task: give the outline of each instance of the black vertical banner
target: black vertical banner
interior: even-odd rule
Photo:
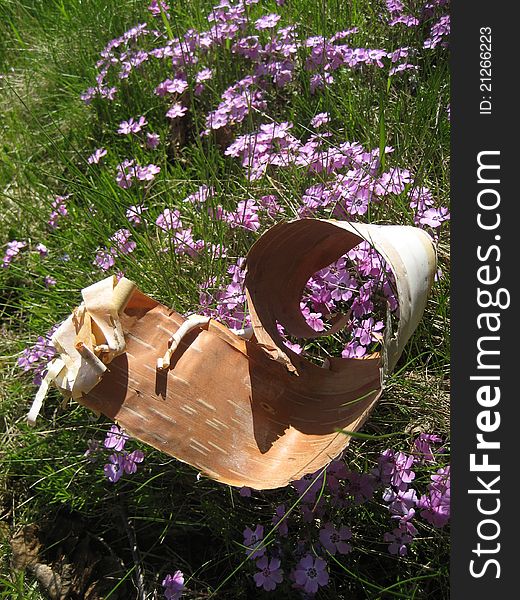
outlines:
[[[512,183],[520,174],[520,141],[517,48],[520,37],[518,3],[474,0],[452,2],[451,35],[452,87],[451,110],[452,142],[451,182],[452,214],[452,396],[452,528],[451,597],[456,600],[469,598],[473,600],[520,597],[518,586],[519,567],[517,557],[520,540],[519,483],[518,467],[520,383],[518,289],[515,285],[520,273],[520,185]]]

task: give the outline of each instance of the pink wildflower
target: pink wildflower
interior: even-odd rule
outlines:
[[[107,150],[103,148],[99,148],[95,150],[93,154],[92,154],[87,158],[87,162],[90,164],[97,164],[100,162],[101,158],[107,154]]]
[[[248,527],[243,531],[244,540],[244,544],[246,547],[246,553],[248,558],[255,559],[260,557],[265,554],[265,548],[259,543],[262,541],[264,533],[264,527],[261,525],[257,525],[254,531]]]
[[[307,594],[315,594],[319,588],[327,585],[329,580],[329,575],[327,569],[327,564],[324,559],[307,554],[298,563],[294,572],[294,578],[297,584],[302,587]]]
[[[317,128],[329,122],[330,121],[330,117],[329,113],[325,112],[323,112],[315,115],[316,116],[311,119],[311,124],[312,126]]]
[[[351,545],[347,541],[353,536],[349,528],[345,526],[341,526],[339,530],[335,529],[332,523],[328,523],[320,530],[319,537],[320,541],[324,548],[333,555],[337,552],[341,554],[348,554],[352,549]]]
[[[266,591],[272,591],[276,588],[277,584],[281,583],[283,579],[283,572],[280,568],[281,561],[277,558],[268,559],[267,555],[265,555],[256,562],[256,566],[261,570],[253,576],[257,587],[262,587]]]
[[[179,569],[172,575],[167,575],[162,582],[162,585],[164,589],[164,596],[166,600],[179,600],[185,588],[184,581],[184,577],[183,573]]]
[[[183,106],[183,105],[179,103],[174,103],[171,107],[166,113],[166,117],[173,119],[183,117],[187,111],[187,108]]]

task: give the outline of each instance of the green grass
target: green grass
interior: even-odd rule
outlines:
[[[95,78],[95,64],[106,42],[147,18],[146,3],[133,0],[111,3],[96,0],[0,1],[0,244],[16,239],[29,244],[7,269],[0,269],[0,420],[0,597],[21,599],[45,598],[33,570],[12,570],[10,539],[24,524],[40,523],[49,564],[56,560],[64,543],[49,524],[72,518],[100,555],[112,558],[117,566],[103,598],[139,598],[142,591],[160,590],[163,576],[180,568],[186,575],[187,598],[300,598],[293,589],[267,594],[254,587],[252,562],[244,560],[242,529],[262,522],[269,532],[273,510],[278,504],[294,505],[294,526],[305,540],[312,528],[300,520],[296,495],[288,489],[253,494],[253,499],[240,497],[237,490],[197,477],[196,470],[132,440],[132,449],[141,448],[147,455],[137,473],[113,485],[103,476],[103,460],[92,463],[84,455],[89,439],[103,440],[109,424],[76,404],[62,409],[58,394],[51,393],[36,429],[24,423],[35,389],[15,363],[21,352],[67,316],[80,300],[80,290],[104,276],[92,263],[97,249],[119,228],[127,225],[125,208],[140,201],[148,207],[147,226],[129,227],[138,248],[116,264],[145,292],[182,313],[198,312],[200,284],[214,276],[216,288],[228,285],[227,267],[246,254],[258,234],[235,229],[180,201],[203,184],[214,186],[216,194],[208,203],[230,209],[240,200],[276,193],[292,218],[305,189],[325,176],[310,177],[303,169],[277,169],[258,181],[249,181],[237,160],[225,156],[219,134],[200,138],[205,114],[217,106],[223,91],[246,73],[247,62],[232,54],[229,45],[207,55],[207,63],[216,73],[204,96],[189,99],[191,130],[181,147],[163,145],[151,152],[115,133],[119,121],[143,114],[164,141],[173,135],[164,117],[165,103],[152,91],[170,72],[158,63],[133,72],[112,104],[96,100],[87,108],[79,97]],[[291,121],[296,137],[308,138],[310,120],[317,112],[330,112],[331,145],[355,140],[369,150],[393,146],[380,170],[398,166],[412,170],[417,186],[429,187],[437,205],[449,206],[449,66],[445,49],[417,53],[418,73],[388,77],[386,68],[343,69],[322,93],[309,94],[309,73],[297,71],[294,84],[268,94],[268,109],[251,113],[233,132],[233,136],[254,131],[260,122]],[[418,432],[436,433],[449,440],[449,230],[442,225],[437,250],[443,277],[434,285],[423,320],[407,346],[375,412],[351,444],[346,457],[350,468],[368,472],[384,448],[409,451]],[[397,598],[448,598],[449,532],[423,523],[407,557],[391,557],[382,539],[391,526],[384,503],[376,501],[345,510],[345,520],[353,530],[351,555],[330,557],[331,583],[320,591],[317,598]],[[379,17],[384,3],[290,0],[280,8],[272,1],[248,8],[252,20],[270,12],[280,12],[284,24],[297,23],[300,36],[326,35],[357,25],[354,46],[377,48],[418,47],[425,34],[421,28],[388,28]],[[215,259],[206,254],[194,262],[172,253],[172,239],[158,234],[153,221],[166,206],[180,208],[195,237],[228,247],[228,259]],[[158,164],[162,172],[149,188],[120,189],[114,179],[114,169],[123,158]],[[171,3],[170,35],[179,36],[189,28],[206,29],[210,2]],[[406,192],[371,208],[371,222],[414,224]],[[69,193],[68,213],[53,232],[46,226],[54,196]],[[87,165],[86,157],[101,145],[109,150],[103,167]],[[425,491],[432,468],[418,471],[417,487]],[[43,260],[34,249],[42,241],[50,254]],[[45,288],[44,276],[55,277],[56,287]],[[289,542],[284,542],[287,554],[293,551]]]

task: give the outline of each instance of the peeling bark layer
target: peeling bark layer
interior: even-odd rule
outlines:
[[[205,475],[223,483],[260,489],[278,488],[324,466],[344,450],[350,439],[347,433],[359,430],[381,396],[384,374],[392,370],[422,315],[436,268],[435,251],[428,235],[415,227],[383,226],[306,219],[277,225],[260,237],[247,256],[246,292],[255,335],[247,341],[212,319],[184,336],[164,369],[157,369],[157,358],[164,354],[173,335],[186,319],[134,288],[127,279],[117,283],[111,278],[83,291],[84,302],[53,338],[64,366],[53,383],[86,406],[113,419],[133,437],[199,469]],[[308,326],[300,311],[300,300],[307,281],[316,272],[339,258],[365,239],[383,256],[395,275],[401,320],[394,335],[388,323],[382,352],[359,359],[331,358],[328,368],[321,368],[285,347],[276,325],[281,324],[289,334],[308,339],[320,335]],[[344,323],[340,318],[332,327],[338,329]],[[71,358],[71,338],[77,355]],[[89,382],[79,388],[75,381]]]

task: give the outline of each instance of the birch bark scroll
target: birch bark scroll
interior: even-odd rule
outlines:
[[[328,220],[305,219],[273,226],[253,246],[247,256],[245,288],[254,331],[250,339],[240,337],[215,320],[197,316],[189,320],[139,291],[130,280],[110,277],[83,290],[83,302],[54,334],[53,343],[60,355],[50,363],[48,372],[28,417],[33,423],[51,382],[64,394],[117,422],[131,436],[197,468],[208,477],[227,484],[262,489],[279,488],[326,465],[346,448],[350,438],[343,431],[355,432],[363,425],[381,395],[385,375],[393,369],[422,316],[436,269],[436,256],[430,236],[416,227],[365,224]],[[282,325],[287,333],[304,339],[320,335],[308,326],[300,310],[300,300],[307,281],[316,272],[335,261],[364,240],[384,258],[395,276],[399,306],[399,324],[393,333],[388,318],[381,352],[358,359],[330,358],[327,368],[321,368],[286,347],[276,325]]]

